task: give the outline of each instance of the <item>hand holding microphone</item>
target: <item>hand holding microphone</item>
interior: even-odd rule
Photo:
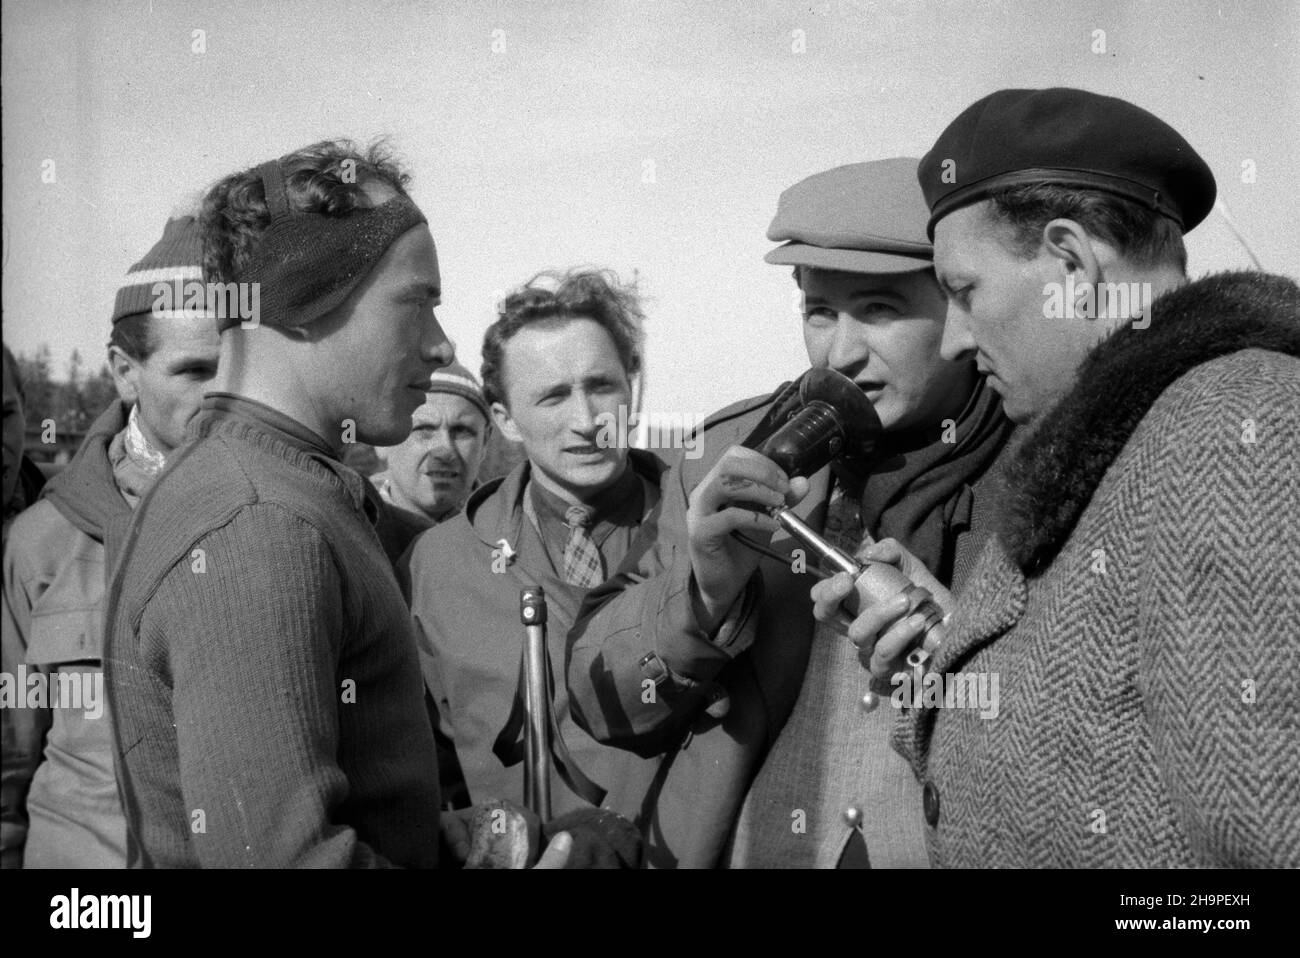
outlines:
[[[855,641],[863,664],[881,681],[901,667],[903,655],[911,665],[920,665],[942,641],[947,611],[952,607],[951,594],[903,547],[892,539],[870,545],[855,559],[831,544],[784,505],[762,500],[767,512],[790,534],[806,546],[820,568],[833,577],[816,585],[812,591],[817,619],[837,626]],[[777,465],[784,477],[810,476],[835,459],[869,470],[882,426],[872,404],[852,381],[830,369],[814,369],[800,379],[797,396],[789,395],[771,419],[744,443]],[[851,621],[842,605],[857,616]]]
[[[953,595],[929,573],[925,566],[894,539],[885,539],[859,551],[857,558],[865,564],[867,570],[856,579],[843,571],[813,586],[814,617],[844,633],[858,647],[861,664],[882,682],[917,661],[912,651],[919,649],[932,655],[943,641],[947,615],[954,607]],[[881,570],[891,570],[896,578],[881,574]],[[911,590],[911,586],[924,591],[924,597]],[[900,581],[906,583],[902,589],[897,588]]]

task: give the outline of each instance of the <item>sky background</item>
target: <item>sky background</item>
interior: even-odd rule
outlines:
[[[844,163],[925,152],[945,125],[970,102],[1000,87],[1073,85],[1131,100],[1170,121],[1210,163],[1227,207],[1266,269],[1300,276],[1300,5],[1291,0],[1095,2],[1085,0],[772,2],[701,0],[642,2],[453,2],[82,0],[3,0],[2,11],[3,203],[3,336],[12,349],[29,355],[48,342],[60,376],[74,347],[96,368],[104,353],[115,291],[127,268],[155,242],[169,213],[221,176],[323,138],[388,136],[415,176],[411,192],[430,220],[444,278],[442,321],[464,362],[477,372],[481,339],[499,294],[539,270],[592,263],[639,275],[647,306],[647,409],[701,416],[738,398],[763,393],[807,367],[790,270],[762,262],[779,192],[805,176]],[[1251,263],[1217,213],[1187,239],[1192,275]],[[55,183],[41,181],[46,160],[54,160]]]

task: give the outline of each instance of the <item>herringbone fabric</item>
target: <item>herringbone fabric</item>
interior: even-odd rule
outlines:
[[[835,868],[854,827],[860,823],[872,867],[927,867],[923,822],[920,811],[920,787],[904,760],[889,746],[892,711],[888,697],[877,697],[874,709],[864,712],[861,703],[871,681],[849,639],[820,622],[815,628],[807,670],[794,708],[742,804],[728,859],[730,868]],[[829,501],[824,533],[829,541],[853,555],[864,539],[858,505],[837,486]],[[845,813],[850,807],[858,812],[852,823]]]
[[[1151,407],[1110,467],[1049,567],[1028,581],[1000,541],[990,542],[960,599],[950,638],[932,663],[936,672],[995,672],[1000,678],[1000,713],[989,721],[970,711],[925,709],[899,717],[895,741],[931,789],[937,825],[927,830],[932,862],[943,867],[1300,867],[1300,492],[1300,360],[1272,350],[1246,349],[1198,366],[1174,383]]]
[[[570,534],[565,546],[563,562],[563,573],[566,583],[590,590],[605,579],[603,561],[599,550],[589,534],[592,517],[590,510],[576,504],[565,512],[565,524],[570,528]]]

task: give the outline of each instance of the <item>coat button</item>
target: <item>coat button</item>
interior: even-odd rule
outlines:
[[[923,810],[925,819],[930,826],[937,826],[940,810],[939,793],[933,782],[927,781],[923,789]]]
[[[855,828],[861,823],[862,817],[861,809],[857,806],[848,806],[843,813],[843,819],[848,826]]]
[[[869,690],[862,695],[860,702],[860,707],[865,712],[871,712],[878,706],[880,697],[873,691]]]

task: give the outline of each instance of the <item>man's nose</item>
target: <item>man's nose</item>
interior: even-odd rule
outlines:
[[[430,320],[425,327],[425,334],[421,343],[421,352],[426,361],[434,364],[436,368],[441,368],[449,365],[455,361],[455,346],[445,332],[431,310]]]
[[[841,313],[838,317],[828,357],[829,368],[851,375],[857,371],[857,367],[864,366],[870,358],[871,352],[866,333],[865,326],[846,313]]]
[[[586,435],[593,433],[599,428],[600,424],[596,418],[599,412],[594,396],[582,391],[576,391],[570,399],[570,427],[575,432]]]
[[[977,345],[970,333],[969,328],[961,312],[955,305],[950,303],[946,312],[944,328],[940,346],[940,354],[944,360],[953,361],[970,357],[975,351]]]
[[[454,458],[455,448],[448,429],[436,429],[430,439],[428,454],[440,459]]]

